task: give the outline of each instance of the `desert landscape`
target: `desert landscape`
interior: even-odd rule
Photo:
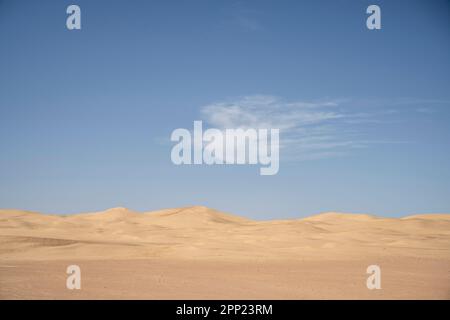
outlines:
[[[114,208],[100,212],[65,215],[53,215],[17,210],[0,210],[0,299],[450,299],[450,214],[413,215],[401,218],[383,218],[370,215],[329,212],[301,219],[257,221],[200,206],[147,212],[137,212],[124,208]],[[67,290],[66,285],[66,267],[77,264],[81,269],[81,290]],[[381,269],[381,290],[369,290],[366,285],[368,265],[379,265]]]

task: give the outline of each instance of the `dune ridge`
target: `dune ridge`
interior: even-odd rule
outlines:
[[[338,259],[381,254],[391,256],[395,255],[429,257],[450,259],[450,214],[417,215],[398,218],[385,218],[364,214],[352,214],[329,212],[299,219],[256,221],[202,206],[187,207],[144,212],[138,212],[120,207],[103,211],[68,215],[48,215],[35,212],[16,210],[0,210],[0,260],[10,259],[21,260],[63,259],[73,257],[86,259],[105,258],[121,259],[158,257],[192,259],[314,259],[324,255]]]

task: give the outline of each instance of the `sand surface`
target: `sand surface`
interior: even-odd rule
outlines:
[[[261,221],[254,221],[201,206],[139,213],[123,208],[115,208],[100,212],[63,216],[16,210],[0,210],[0,299],[270,299],[450,299],[450,214],[415,215],[396,219],[360,214],[326,213],[302,219]],[[73,264],[80,266],[82,275],[82,290],[67,290],[66,285],[66,267]],[[370,265],[380,265],[382,274],[380,290],[369,290],[366,286],[366,268]]]

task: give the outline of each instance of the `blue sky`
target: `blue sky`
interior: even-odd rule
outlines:
[[[200,204],[258,219],[301,217],[325,211],[359,212],[390,216],[432,212],[450,212],[450,5],[448,1],[84,1],[24,1],[0,0],[0,206],[55,213],[69,213],[123,206],[140,211]],[[260,176],[258,166],[174,166],[170,159],[170,133],[177,128],[192,128],[194,120],[202,120],[210,126],[220,125],[220,111],[213,107],[233,104],[244,118],[250,114],[258,122],[267,121],[288,128],[279,137],[287,146],[280,151],[280,172],[274,176]],[[66,30],[66,7],[73,3],[82,7],[82,30]],[[382,30],[369,31],[366,27],[366,9],[371,3],[381,6]],[[316,119],[307,125],[295,120],[304,116]],[[294,113],[285,111],[292,105],[300,106]],[[207,111],[211,109],[218,112],[214,120]]]

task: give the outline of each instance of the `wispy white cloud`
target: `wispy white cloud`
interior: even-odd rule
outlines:
[[[201,110],[202,114],[210,124],[220,128],[277,128],[285,130],[299,128],[303,125],[322,123],[327,120],[337,119],[345,115],[329,108],[339,105],[334,101],[316,102],[285,102],[273,96],[266,96],[258,95],[256,96],[247,96],[237,100],[232,101],[215,103],[205,106]]]
[[[368,141],[359,141],[356,133],[343,127],[346,121],[367,119],[367,115],[345,113],[340,106],[342,101],[338,100],[304,101],[285,101],[275,96],[259,95],[247,96],[234,100],[212,103],[201,108],[202,118],[212,127],[221,129],[234,128],[271,128],[280,129],[281,138],[280,145],[283,151],[283,158],[308,159],[325,158],[346,155],[350,149],[365,147]]]
[[[432,114],[436,112],[436,109],[431,107],[420,107],[415,110],[419,113],[426,114]]]
[[[252,32],[255,31],[259,31],[264,29],[260,19],[261,12],[248,8],[242,3],[236,3],[232,8],[230,18],[230,22],[237,26],[243,30]]]

